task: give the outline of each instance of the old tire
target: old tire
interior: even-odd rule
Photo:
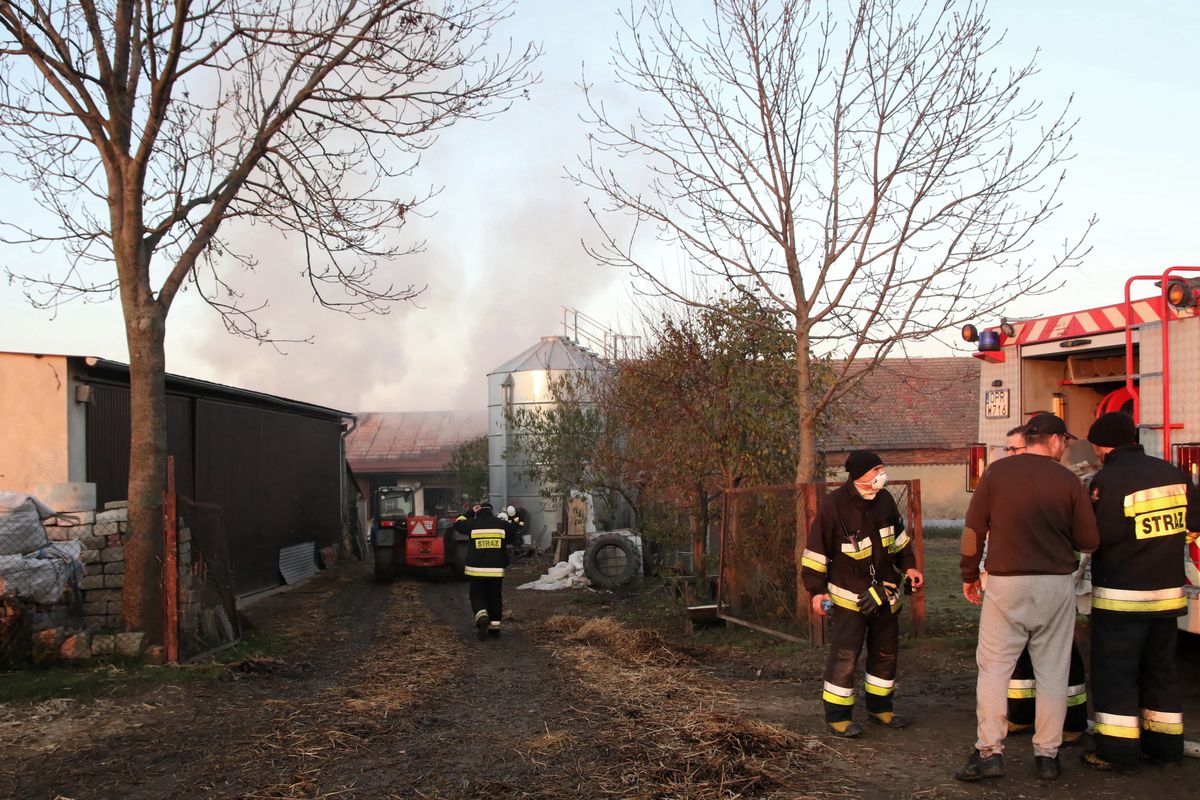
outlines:
[[[390,546],[385,547],[382,546],[374,548],[374,577],[377,583],[389,583],[393,581],[395,575],[394,556],[394,547]]]
[[[633,542],[619,534],[606,534],[595,538],[587,545],[583,562],[585,574],[594,586],[607,589],[617,588],[633,580],[638,575],[640,564],[640,557]]]

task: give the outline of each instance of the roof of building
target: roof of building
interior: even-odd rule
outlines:
[[[959,449],[979,440],[979,361],[970,357],[927,358],[886,359],[840,402],[828,432],[822,438],[821,447],[829,452],[859,449],[887,450],[906,449]]]
[[[518,372],[533,370],[573,370],[594,367],[599,359],[596,354],[564,336],[547,336],[520,354],[492,370],[491,374]]]
[[[474,411],[364,412],[357,414],[358,424],[347,438],[347,459],[356,473],[377,472],[427,473],[444,471],[455,450],[463,443],[488,433],[487,410]]]
[[[165,387],[168,394],[179,394],[240,403],[311,416],[342,419],[353,417],[349,412],[280,396],[170,373],[165,374]],[[81,366],[85,380],[128,385],[130,369],[127,363],[91,356],[64,354],[50,354],[15,351],[2,351],[0,355],[65,358]]]

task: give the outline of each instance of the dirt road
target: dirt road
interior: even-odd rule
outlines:
[[[1009,749],[1009,778],[984,786],[959,785],[949,776],[969,751],[973,736],[973,673],[966,655],[909,647],[902,654],[900,704],[916,723],[903,733],[870,728],[862,741],[850,743],[824,737],[819,720],[820,654],[767,663],[701,650],[598,616],[595,605],[568,602],[570,594],[506,591],[510,613],[503,639],[480,643],[473,638],[463,583],[402,581],[387,587],[372,584],[367,565],[352,564],[255,604],[249,615],[260,632],[277,642],[272,656],[232,664],[226,679],[163,688],[132,698],[0,705],[0,796],[33,800],[112,798],[712,798],[735,797],[991,798],[1050,794],[1058,798],[1189,797],[1200,775],[1200,761],[1175,770],[1148,769],[1130,778],[1086,773],[1067,750],[1063,778],[1050,789],[1033,779],[1030,742],[1016,739]],[[1200,698],[1192,688],[1187,706],[1189,738],[1199,738]],[[1184,658],[1194,681],[1200,658]]]

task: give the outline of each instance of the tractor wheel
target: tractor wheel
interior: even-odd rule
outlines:
[[[595,538],[587,546],[584,557],[584,572],[594,586],[611,590],[632,581],[639,573],[640,557],[633,542],[619,534],[607,534]]]
[[[376,581],[380,583],[391,583],[395,575],[395,568],[393,560],[394,556],[394,547],[390,546],[385,547],[382,546],[374,548],[374,576]]]

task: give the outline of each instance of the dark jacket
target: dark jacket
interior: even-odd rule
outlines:
[[[1100,530],[1100,546],[1092,557],[1092,608],[1095,613],[1114,613],[1172,617],[1186,614],[1184,547],[1186,532],[1200,530],[1200,493],[1185,474],[1170,463],[1146,454],[1141,445],[1134,444],[1112,450],[1091,483],[1091,493]]]
[[[836,605],[857,610],[857,597],[871,583],[873,566],[876,581],[901,582],[903,571],[916,566],[915,555],[894,499],[888,491],[882,490],[871,500],[864,499],[849,481],[822,498],[802,558],[802,581],[811,595],[828,593]]]
[[[509,563],[508,545],[515,542],[521,527],[517,524],[499,519],[488,509],[481,509],[472,519],[462,515],[453,523],[455,531],[469,538],[464,574],[470,578],[502,578]]]

